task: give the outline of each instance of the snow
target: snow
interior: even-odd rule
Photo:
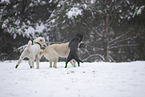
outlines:
[[[87,4],[83,4],[83,8],[86,9],[87,9],[88,5],[87,7]]]
[[[142,11],[145,7],[145,6],[142,6],[138,9],[137,14],[137,15],[141,14]]]
[[[140,6],[142,7],[136,7],[135,9],[135,13],[134,11],[133,18],[136,14],[137,15],[141,14],[142,11],[145,7],[145,6]],[[134,6],[133,7],[134,9]]]
[[[91,4],[94,4],[96,1],[97,0],[91,0]]]
[[[0,2],[8,2],[9,3],[11,1],[7,0],[1,0]]]
[[[18,61],[3,61],[5,62],[0,62],[0,95],[2,97],[145,97],[145,61],[127,62],[117,63],[99,62],[87,63],[89,62],[81,63],[81,67],[73,67],[69,64],[68,63],[68,68],[64,68],[65,63],[63,62],[58,62],[58,68],[56,69],[52,68],[48,68],[48,62],[41,62],[40,65],[40,69],[30,69],[28,65],[27,61],[23,61],[17,69],[14,68],[17,62]]]
[[[20,36],[22,33],[23,36],[32,37],[30,36],[35,37],[37,36],[35,34],[36,32],[40,34],[44,32],[42,31],[47,28],[46,27],[45,24],[41,23],[39,24],[37,23],[35,28],[34,28],[31,26],[29,26],[24,23],[23,22],[23,26],[21,27],[18,26],[18,28],[10,27],[8,29],[7,25],[9,21],[7,18],[2,25],[3,30],[4,29],[7,29],[8,33],[14,34],[13,35],[14,40],[17,36],[16,37],[17,32]],[[20,21],[16,21],[15,24],[18,25],[20,24]],[[27,21],[28,24],[30,24],[30,21]],[[24,28],[24,32],[23,30]]]
[[[77,18],[78,15],[82,15],[82,11],[84,10],[77,8],[79,7],[72,7],[66,14],[68,17],[69,18],[73,19],[73,17]]]
[[[42,32],[45,28],[44,24],[42,22],[40,25],[36,24],[36,29],[34,29],[34,28],[30,26],[29,28],[25,30],[25,32],[29,37],[29,34],[35,34],[35,32],[42,33]]]

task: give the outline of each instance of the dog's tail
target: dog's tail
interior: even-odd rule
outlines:
[[[31,39],[28,43],[27,49],[28,47],[29,49],[32,44],[32,43]]]

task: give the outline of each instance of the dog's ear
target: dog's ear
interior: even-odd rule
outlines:
[[[83,37],[83,33],[82,32],[81,37]]]
[[[81,38],[83,38],[83,32],[81,35]]]
[[[83,33],[81,34],[75,34],[77,35],[75,36],[80,38],[79,42],[81,42],[83,37]]]
[[[80,42],[81,42],[83,38],[83,34],[83,33],[79,35],[81,35],[79,43]]]
[[[35,44],[36,40],[33,40],[33,44]]]

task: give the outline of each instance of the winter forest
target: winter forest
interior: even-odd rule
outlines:
[[[80,58],[84,61],[90,62],[99,61],[106,61],[119,62],[126,61],[145,60],[145,0],[1,0],[0,3],[0,60],[18,60],[19,57],[29,40],[32,40],[40,36],[45,37],[47,45],[50,45],[56,43],[63,43],[68,42],[78,33],[83,33],[83,41],[87,47],[79,49],[79,54]],[[59,61],[64,61],[64,59],[59,59]],[[42,61],[46,59],[42,57]]]

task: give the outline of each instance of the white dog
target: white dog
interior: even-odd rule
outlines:
[[[69,56],[70,49],[68,45],[69,45],[69,42],[66,43],[56,44],[54,44],[50,45],[45,48],[44,50],[39,53],[39,58],[42,58],[40,57],[44,55],[44,56],[48,61],[49,59],[50,65],[50,69],[52,66],[52,62],[54,62],[54,63],[53,67],[56,68],[57,68],[56,64],[57,65],[58,58],[60,57],[67,58],[68,54]],[[75,66],[76,61],[75,60],[71,60],[73,61],[70,61],[73,66],[75,67],[76,65]],[[83,47],[84,47],[84,45],[80,45]]]
[[[17,68],[22,60],[26,57],[29,58],[29,62],[28,62],[30,66],[30,68],[34,67],[34,61],[36,58],[37,69],[39,69],[39,60],[40,58],[38,56],[39,52],[40,54],[41,48],[42,47],[46,46],[45,39],[43,37],[39,37],[37,38],[33,41],[34,45],[32,45],[32,41],[30,41],[29,40],[28,45],[24,50],[21,55],[17,64],[15,68]]]

